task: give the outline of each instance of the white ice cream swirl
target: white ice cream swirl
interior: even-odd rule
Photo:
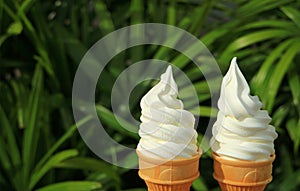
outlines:
[[[267,159],[275,152],[273,143],[277,136],[275,129],[272,125],[268,125],[271,119],[266,110],[261,110],[262,104],[257,96],[251,96],[249,87],[246,80],[237,65],[236,58],[233,58],[228,72],[223,78],[220,97],[218,103],[219,110],[217,118],[212,130],[213,136],[210,142],[211,147],[213,151],[222,156],[227,156],[245,160],[263,160]]]
[[[174,159],[175,158],[188,158],[197,154],[197,148],[196,144],[197,140],[197,133],[194,128],[195,119],[192,113],[183,109],[183,105],[182,101],[177,99],[178,89],[172,74],[172,69],[170,65],[164,74],[162,74],[160,82],[149,91],[142,99],[140,104],[142,109],[142,114],[140,118],[142,122],[140,126],[139,134],[141,138],[137,148],[139,152],[146,156],[154,158]]]

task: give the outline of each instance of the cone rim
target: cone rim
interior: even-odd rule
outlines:
[[[172,159],[158,158],[154,158],[148,157],[144,155],[137,149],[136,150],[136,154],[137,152],[138,158],[140,158],[142,160],[158,166],[159,165],[179,165],[193,162],[200,159],[200,158],[202,154],[202,149],[199,147],[197,151],[197,154],[189,158],[184,158]]]
[[[245,160],[229,157],[223,157],[214,152],[212,154],[212,158],[220,163],[229,165],[239,167],[252,167],[265,166],[271,164],[272,164],[275,159],[275,153],[270,155],[270,158],[265,160],[253,161],[249,160]]]

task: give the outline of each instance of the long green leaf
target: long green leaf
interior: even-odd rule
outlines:
[[[283,78],[287,71],[295,56],[300,50],[300,45],[299,47],[300,39],[295,39],[293,43],[281,57],[280,61],[278,63],[275,68],[274,72],[273,72],[269,82],[268,90],[267,107],[268,110],[271,111],[274,105],[275,98],[278,91],[280,85],[283,79]]]
[[[284,20],[261,20],[263,21],[258,21],[254,22],[244,25],[237,30],[243,31],[251,29],[256,29],[256,30],[260,28],[266,28],[283,29],[287,30],[286,29],[290,30],[293,29],[297,30],[297,29],[292,22],[288,22]]]
[[[275,1],[273,0],[263,0],[265,1],[257,0],[251,0],[253,1],[249,1],[244,5],[238,9],[237,8],[238,15],[240,15],[243,17],[248,17],[257,15],[259,13],[277,8],[278,7],[285,4],[290,3],[290,1],[288,0]]]
[[[27,0],[23,1],[21,5],[18,9],[19,11],[26,12],[29,8],[30,10],[30,6],[37,0]]]
[[[49,185],[46,186],[42,188],[37,189],[36,191],[91,191],[96,189],[100,189],[102,186],[99,182],[85,181],[69,181],[67,182],[62,182]]]
[[[49,26],[47,21],[49,21],[44,18],[44,14],[39,10],[43,9],[43,3],[38,1],[33,4],[35,5],[30,7],[30,12],[33,22],[36,26],[39,37],[43,43],[50,37],[53,37],[52,31],[50,31],[50,26]],[[47,47],[48,47],[48,45],[44,46]]]
[[[297,69],[298,69],[297,66],[293,65],[292,64],[291,68],[288,73],[288,80],[290,89],[292,94],[294,106],[295,105],[297,108],[300,115],[300,106],[299,108],[300,100],[300,88],[299,90],[300,84],[300,77],[299,77]]]
[[[13,175],[13,172],[10,172],[11,166],[10,158],[8,157],[8,153],[7,149],[4,149],[6,146],[7,145],[4,140],[3,136],[0,136],[0,145],[2,149],[0,149],[0,160],[1,164],[0,165],[3,170],[0,173],[4,175],[9,176],[10,179]]]
[[[28,95],[28,94],[24,86],[21,82],[13,80],[11,81],[11,85],[14,91],[15,96],[17,100],[16,101],[16,106],[18,118],[19,128],[24,128],[24,118],[26,118],[26,114],[25,113],[27,106],[27,101],[28,100],[24,99],[24,95]]]
[[[195,15],[199,15],[199,13],[203,13],[203,7],[199,6],[200,7],[196,7],[187,17],[185,17],[179,22],[178,26],[183,29],[184,29],[188,26],[190,26],[192,28],[189,30],[195,30],[193,25],[191,26],[189,25],[194,22],[192,21],[198,19],[200,20],[200,24],[202,19],[200,18],[204,17],[205,19],[205,14],[200,17],[195,17]],[[187,57],[182,54],[179,54],[172,62],[172,63],[181,68],[186,65],[190,61]],[[154,58],[157,59],[164,59],[169,58],[170,55],[169,54],[171,50],[166,48],[167,47],[160,47],[160,48],[155,54]],[[167,38],[168,44],[172,45],[176,45],[176,44],[181,38],[181,34],[177,35],[176,34]],[[207,7],[205,7],[209,10],[211,5],[209,0]],[[196,48],[189,47],[189,49],[191,52]],[[198,51],[195,51],[195,56],[197,52],[198,53],[199,53],[199,49]]]
[[[57,164],[64,160],[69,159],[67,158],[73,157],[77,155],[78,155],[78,151],[74,149],[70,150],[62,151],[56,154],[49,158],[49,160],[43,165],[39,171],[37,171],[33,172],[33,173],[30,180],[29,189],[32,189],[45,174]]]
[[[283,38],[288,36],[292,33],[286,30],[278,29],[266,29],[260,31],[251,33],[246,35],[239,38],[229,45],[226,51],[227,52],[233,52],[237,50],[241,49],[252,44],[264,41],[269,39],[278,38]]]
[[[37,52],[38,52],[40,56],[34,56],[35,60],[37,60],[37,63],[43,67],[44,67],[45,71],[51,76],[54,76],[54,73],[51,62],[50,61],[47,50],[42,46],[44,45],[39,45],[35,48],[37,48]]]
[[[292,39],[290,39],[283,42],[274,49],[262,64],[259,69],[259,70],[255,76],[252,79],[250,83],[251,87],[252,90],[263,99],[263,102],[264,104],[267,99],[267,92],[264,90],[267,88],[269,80],[268,78],[270,77],[270,71],[271,71],[273,67],[272,67],[276,61],[288,47],[292,44],[294,40]]]
[[[279,106],[279,108],[273,112],[272,121],[272,122],[276,129],[276,131],[280,133],[284,131],[282,126],[283,126],[282,124],[286,117],[289,113],[288,114],[289,109],[289,105],[288,107],[286,103],[285,105]]]
[[[3,175],[10,179],[14,187],[19,191],[22,187],[22,179],[21,175],[22,169],[20,169],[21,165],[21,161],[20,152],[18,148],[17,142],[16,140],[17,138],[13,131],[13,127],[12,127],[1,106],[0,104],[0,126],[3,130],[2,135],[4,136],[0,136],[0,158],[1,166],[4,170],[3,174],[1,173]]]
[[[34,76],[32,82],[32,86],[33,88],[29,96],[28,107],[26,111],[25,130],[23,141],[23,153],[22,151],[23,157],[24,179],[25,182],[27,182],[34,160],[34,159],[36,152],[38,135],[39,131],[37,123],[38,117],[38,116],[42,112],[38,112],[40,101],[43,83],[43,73],[41,68],[40,65],[37,65],[35,71]]]
[[[26,27],[30,32],[31,33],[35,33],[31,35],[33,36],[35,42],[39,42],[39,39],[36,34],[36,31],[31,22],[27,17],[25,13],[22,11],[20,10],[22,9],[17,9],[19,10],[18,13],[19,18],[21,19]]]
[[[18,16],[23,22],[28,31],[25,31],[29,37],[33,42],[32,42],[35,46],[36,51],[39,53],[39,56],[35,56],[36,59],[40,65],[44,67],[47,72],[50,76],[53,76],[54,74],[50,60],[47,52],[44,45],[43,44],[41,39],[38,35],[36,30],[30,19],[27,17],[26,12],[29,8],[34,2],[34,0],[25,0],[20,7],[18,4],[18,3],[15,2],[18,9]]]
[[[235,21],[231,21],[233,22],[230,22],[220,26],[217,30],[214,30],[210,31],[200,39],[206,46],[208,46],[215,42],[216,40],[225,36],[226,36],[226,33],[228,33],[239,23]]]
[[[138,135],[126,129],[135,130],[139,127],[134,126],[123,119],[122,120],[119,116],[118,119],[120,121],[117,121],[113,113],[109,110],[101,105],[97,105],[96,108],[97,112],[101,119],[101,121],[109,127],[121,133],[137,140],[139,139],[139,137]]]
[[[4,111],[0,104],[0,124],[2,131],[4,137],[5,135],[5,139],[7,142],[6,146],[8,151],[10,151],[6,154],[9,156],[12,163],[14,167],[16,167],[20,165],[21,163],[20,151],[19,151],[17,143],[17,139],[13,131],[13,127],[11,126],[9,121]]]
[[[103,160],[98,160],[93,158],[81,157],[75,157],[77,158],[73,158],[62,161],[54,166],[56,168],[76,169],[86,170],[95,171],[99,171],[103,173],[108,175],[109,177],[113,178],[116,182],[120,183],[120,181],[121,181],[117,172],[111,169],[111,165],[102,161]]]
[[[298,154],[298,150],[300,143],[300,120],[297,121],[296,119],[291,119],[287,122],[286,127],[287,129],[290,137],[292,140],[294,144],[294,153],[297,154]]]
[[[276,38],[277,39],[284,39],[288,37],[293,35],[293,33],[294,32],[283,29],[265,29],[260,31],[247,34],[237,39],[230,44],[223,53],[220,58],[221,62],[226,62],[233,57],[235,52],[246,47],[254,44],[257,43]]]
[[[300,27],[300,14],[299,9],[296,9],[292,7],[286,6],[288,7],[282,7],[281,10],[296,24],[299,29]]]
[[[188,30],[191,34],[195,34],[197,31],[198,30],[202,30],[203,25],[205,22],[207,18],[207,17],[216,1],[212,0],[208,1],[204,1],[204,2],[201,6],[197,7],[193,13],[193,15],[198,15],[194,17],[190,17],[192,18],[192,20],[191,24]]]
[[[20,20],[17,15],[7,4],[2,1],[0,2],[1,4],[0,3],[1,9],[3,6],[3,10],[7,13],[7,15],[13,19],[14,21],[18,21]]]
[[[35,167],[34,171],[36,172],[40,170],[44,164],[58,148],[67,140],[72,136],[78,127],[79,127],[90,120],[91,118],[92,117],[88,116],[84,118],[77,123],[70,127],[68,131],[58,140],[55,143],[48,151],[44,156],[43,154],[43,158],[39,161]]]

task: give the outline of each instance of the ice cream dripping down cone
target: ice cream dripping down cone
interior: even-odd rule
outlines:
[[[137,150],[137,152],[139,159],[139,175],[145,182],[148,188],[148,191],[189,191],[193,181],[199,176],[199,159],[202,153],[203,152],[199,149],[198,154],[190,158],[183,158],[170,160],[166,159],[159,159],[149,158],[143,155]]]
[[[268,183],[272,182],[272,164],[275,158],[275,154],[271,155],[268,160],[258,161],[252,161],[242,160],[226,157],[220,156],[213,152],[214,165],[214,170],[213,177],[218,181],[222,191],[263,191]]]

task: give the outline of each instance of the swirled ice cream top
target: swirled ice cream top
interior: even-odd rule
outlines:
[[[142,99],[140,104],[142,109],[142,114],[140,118],[142,123],[140,124],[139,134],[141,138],[137,147],[138,151],[142,154],[148,157],[155,158],[171,159],[178,158],[188,158],[197,154],[197,148],[196,144],[197,140],[197,133],[194,128],[195,119],[193,114],[183,108],[183,104],[181,100],[177,99],[178,89],[172,73],[172,69],[170,65],[164,74],[162,73],[160,82],[151,89]]]
[[[249,87],[246,80],[237,65],[236,58],[233,58],[229,69],[222,82],[220,97],[218,103],[219,112],[218,113],[217,120],[214,125],[212,130],[213,136],[210,141],[211,149],[218,154],[222,156],[227,156],[244,160],[264,160],[269,158],[275,152],[273,143],[277,136],[275,129],[272,125],[269,125],[271,119],[266,110],[261,110],[262,104],[257,96],[251,96]]]

